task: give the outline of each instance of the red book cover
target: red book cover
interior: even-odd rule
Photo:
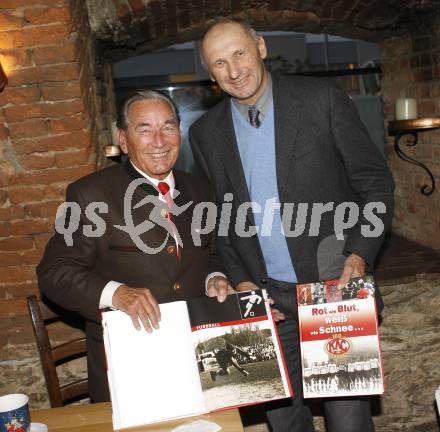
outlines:
[[[384,392],[382,361],[378,331],[377,312],[374,298],[375,286],[372,276],[351,279],[342,290],[337,289],[338,280],[297,285],[297,291],[303,382],[304,398],[349,396],[380,394]]]

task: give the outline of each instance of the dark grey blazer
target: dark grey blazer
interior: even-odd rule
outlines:
[[[309,209],[305,232],[301,235],[287,238],[288,247],[299,282],[310,282],[325,278],[338,277],[345,255],[356,253],[365,258],[371,271],[384,236],[366,238],[361,233],[361,224],[371,225],[362,217],[362,206],[369,202],[384,202],[387,212],[378,215],[386,231],[391,223],[393,212],[393,180],[385,160],[369,137],[352,102],[336,84],[320,79],[288,76],[273,80],[275,126],[276,166],[280,203],[295,203],[292,227],[295,223],[297,203],[308,203]],[[232,221],[240,204],[250,200],[234,132],[229,97],[204,114],[190,129],[190,140],[195,158],[211,181],[216,194],[216,200],[221,203],[225,193],[233,192]],[[267,280],[267,272],[257,237],[239,238],[232,223],[227,237],[218,237],[218,247],[232,285],[248,280],[261,285]],[[334,233],[334,210],[322,214],[319,233],[308,236],[312,203],[325,203],[334,202],[334,207],[343,202],[357,202],[361,207],[360,219],[357,224],[346,233],[346,241],[337,242]],[[247,217],[248,225],[254,225],[253,217],[250,211]]]
[[[192,205],[185,211],[173,219],[183,242],[183,246],[180,261],[176,257],[174,237],[169,236],[166,245],[156,254],[147,254],[137,248],[128,233],[116,229],[114,225],[125,225],[124,214],[124,196],[131,181],[141,177],[130,163],[115,165],[82,178],[68,186],[66,201],[78,202],[82,212],[79,228],[73,236],[73,246],[67,246],[62,235],[55,233],[47,245],[43,259],[37,268],[39,287],[43,294],[53,302],[67,309],[76,311],[86,319],[86,327],[88,350],[89,389],[93,401],[103,401],[109,399],[99,303],[103,288],[111,279],[135,287],[148,287],[159,303],[188,299],[204,295],[204,282],[209,271],[223,271],[219,258],[215,253],[211,234],[202,234],[200,246],[193,243],[191,230],[192,210],[198,202],[212,201],[212,192],[207,182],[190,174],[175,170],[176,189],[181,193],[174,201],[179,207],[191,201]],[[85,209],[90,202],[105,202],[108,206],[108,213],[100,214],[106,224],[105,234],[95,238],[84,236],[82,232],[83,226],[91,223],[85,216]],[[165,240],[167,232],[163,227],[156,225],[141,236],[142,241],[150,247],[159,247]],[[133,221],[135,226],[146,220],[154,204],[146,204],[132,210]],[[133,197],[133,206],[148,195],[157,195],[157,191],[150,185],[137,188]]]

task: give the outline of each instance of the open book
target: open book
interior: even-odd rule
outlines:
[[[337,288],[338,280],[334,280],[298,285],[297,289],[303,380],[303,392],[305,398],[345,396],[383,394],[384,388],[381,353],[378,333],[377,314],[374,297],[375,285],[372,276],[366,276],[362,278],[352,278],[341,291]]]
[[[112,405],[114,430],[188,416],[291,396],[292,392],[270,309],[266,301],[266,291],[245,292],[229,295],[224,303],[220,303],[214,298],[202,297],[194,300],[160,304],[161,316],[160,328],[150,333],[135,330],[129,316],[120,311],[103,312],[104,340],[107,359],[108,375]]]

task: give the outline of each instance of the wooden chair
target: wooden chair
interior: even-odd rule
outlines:
[[[46,324],[50,324],[61,320],[59,316],[54,312],[44,303],[38,300],[36,296],[31,296],[27,298],[27,302],[41,360],[51,405],[51,407],[61,407],[70,401],[80,399],[88,396],[88,380],[84,379],[60,386],[59,379],[56,367],[61,364],[65,363],[76,358],[85,356],[87,352],[86,341],[85,337],[77,339],[52,347],[50,343]]]

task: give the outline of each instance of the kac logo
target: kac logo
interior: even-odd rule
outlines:
[[[333,355],[341,355],[346,353],[350,350],[351,346],[351,344],[349,340],[341,337],[337,337],[335,338],[330,340],[326,343],[325,348],[327,352]]]

